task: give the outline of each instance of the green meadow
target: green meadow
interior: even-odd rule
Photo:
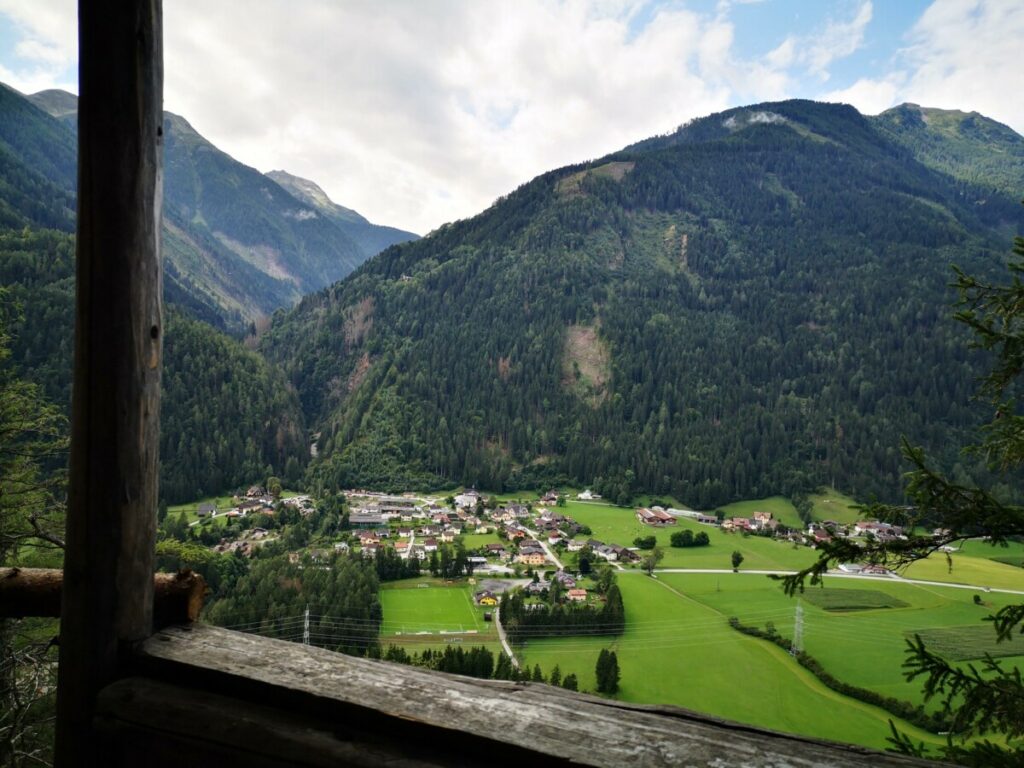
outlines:
[[[993,547],[983,542],[966,542],[964,549],[950,554],[948,561],[945,553],[934,553],[924,560],[918,561],[901,571],[901,575],[908,578],[950,583],[976,585],[982,592],[984,587],[1003,589],[1024,590],[1024,571],[1021,567],[992,559],[998,557],[1021,556],[1021,545],[1017,544],[1010,548]]]
[[[731,569],[731,555],[734,550],[740,551],[745,558],[740,569],[767,570],[790,570],[805,567],[815,560],[815,552],[809,548],[772,540],[768,538],[725,532],[714,526],[703,525],[681,517],[676,525],[664,528],[654,528],[638,523],[633,509],[593,503],[570,502],[561,511],[593,529],[593,537],[604,542],[632,546],[634,538],[655,535],[665,554],[659,568]],[[674,548],[670,546],[671,533],[686,528],[706,532],[711,540],[709,546],[690,548]],[[578,536],[583,540],[590,537]]]
[[[228,519],[222,515],[234,506],[232,495],[201,498],[190,502],[168,507],[168,516],[178,516],[181,512],[185,513],[187,521],[191,523],[201,519],[197,516],[197,511],[200,505],[208,503],[214,504],[218,512],[217,517],[212,519],[213,523],[222,524]],[[282,499],[294,497],[301,494],[295,491],[283,490],[281,495]],[[211,518],[202,518],[207,521]]]
[[[906,681],[902,674],[907,638],[929,629],[955,627],[991,627],[982,619],[1004,605],[1015,602],[1015,596],[987,593],[981,606],[975,604],[972,590],[902,583],[885,579],[872,580],[825,576],[825,606],[819,605],[821,588],[808,586],[800,601],[804,625],[804,648],[819,660],[829,672],[845,682],[911,701],[921,702],[920,683]],[[744,623],[762,627],[771,620],[782,635],[793,638],[797,600],[786,596],[777,582],[753,575],[724,576],[720,579],[702,574],[660,574],[659,578],[690,597],[729,616],[736,616]],[[875,605],[890,605],[894,607],[836,610],[834,606],[863,604],[866,591]],[[851,592],[851,598],[842,600],[840,592]]]
[[[617,651],[622,675],[619,697],[628,701],[672,704],[743,722],[783,731],[885,748],[890,713],[829,690],[776,645],[737,633],[726,624],[729,615],[739,615],[747,624],[773,621],[783,631],[792,620],[796,603],[783,595],[777,583],[760,576],[739,574],[708,575],[662,574],[655,580],[638,573],[624,573],[618,578],[626,606],[627,630],[620,638],[562,638],[534,641],[517,651],[527,665],[539,664],[546,675],[557,663],[562,674],[577,673],[582,689],[595,690],[594,666],[601,647],[609,647]],[[882,680],[900,680],[899,662],[885,671],[869,669],[883,660],[872,655],[846,661],[864,667],[862,678],[875,674]],[[900,722],[913,737],[936,745],[940,738]],[[835,659],[822,660],[835,675],[842,676],[843,669],[834,669]],[[869,631],[859,626],[858,638]],[[827,642],[839,646],[833,634]]]
[[[467,550],[473,550],[478,549],[492,543],[503,543],[507,545],[507,542],[502,542],[494,532],[485,534],[462,534],[462,540]]]
[[[823,489],[817,493],[809,495],[809,499],[813,504],[812,515],[813,519],[821,521],[830,520],[845,524],[851,524],[863,518],[857,506],[857,502],[848,496],[833,490]]]
[[[223,516],[223,513],[233,507],[232,496],[208,497],[184,504],[172,506],[168,506],[168,517],[177,517],[180,513],[184,512],[188,523],[192,523],[200,519],[197,514],[197,510],[201,504],[212,503],[217,508],[218,514],[216,518],[212,518],[214,523],[223,524],[228,518]]]
[[[421,652],[427,648],[437,649],[452,644],[460,644],[466,647],[484,645],[496,653],[501,649],[493,623],[484,621],[484,613],[490,609],[474,605],[473,595],[477,587],[464,582],[451,584],[428,577],[386,583],[381,587],[380,596],[383,612],[380,639],[382,645],[400,645],[411,651]]]
[[[789,500],[781,496],[775,496],[763,499],[739,501],[719,508],[725,513],[726,518],[735,517],[752,518],[755,512],[771,512],[773,517],[789,528],[802,529],[804,526],[797,513],[796,509]]]

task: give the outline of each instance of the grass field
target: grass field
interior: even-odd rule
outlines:
[[[480,548],[492,543],[503,543],[508,547],[508,542],[502,542],[495,533],[490,533],[486,534],[462,534],[462,540],[467,550],[472,550]]]
[[[665,553],[661,568],[731,568],[731,553],[736,549],[744,555],[743,569],[781,570],[802,568],[814,561],[814,550],[761,537],[724,532],[713,526],[702,525],[681,517],[675,526],[659,529],[652,528],[638,522],[632,509],[593,503],[568,502],[563,512],[592,528],[594,538],[605,542],[631,546],[635,538],[654,534]],[[686,528],[707,532],[711,542],[709,546],[683,549],[670,547],[671,533]]]
[[[1003,606],[1020,600],[1018,596],[990,593],[984,594],[985,606],[974,605],[972,590],[915,585],[886,580],[870,581],[826,576],[827,592],[876,590],[904,603],[907,607],[840,612],[825,610],[810,602],[818,588],[808,587],[802,596],[805,649],[819,660],[828,671],[843,681],[911,701],[921,702],[920,683],[903,679],[901,667],[905,657],[907,635],[925,628],[980,626],[992,630],[982,619]],[[762,626],[771,620],[782,635],[792,638],[796,605],[796,599],[785,596],[778,583],[765,578],[741,574],[718,577],[699,574],[660,574],[659,578],[683,592],[689,597],[749,624]],[[1011,663],[1024,664],[1024,659],[1016,657]]]
[[[233,506],[231,496],[221,496],[217,497],[208,497],[184,504],[172,506],[168,506],[168,517],[177,517],[181,512],[185,513],[187,521],[190,523],[200,519],[196,513],[198,508],[201,504],[210,503],[214,504],[218,511],[218,516],[212,520],[213,523],[222,525],[229,519],[222,514]]]
[[[1024,556],[1018,555],[1007,555],[1003,556],[999,556],[988,558],[996,562],[1012,566],[1018,568],[1024,568]]]
[[[808,496],[813,506],[812,517],[818,521],[830,520],[845,524],[851,524],[863,518],[856,506],[857,502],[841,493],[827,489],[823,489],[819,492]]]
[[[907,603],[894,596],[878,590],[870,589],[842,588],[817,588],[806,591],[802,596],[804,600],[820,608],[830,611],[850,611],[908,607]]]
[[[793,504],[787,499],[781,496],[774,496],[765,499],[740,501],[721,507],[727,517],[743,517],[750,518],[758,511],[772,513],[773,517],[788,527],[799,529],[804,527]]]
[[[393,644],[402,646],[411,651],[421,652],[427,648],[441,648],[450,644],[469,646],[484,645],[497,652],[501,647],[493,624],[485,621],[483,615],[488,609],[475,605],[473,601],[474,586],[467,583],[448,585],[436,579],[426,577],[382,584],[380,595],[383,611],[380,640],[383,645]]]
[[[583,689],[595,690],[594,666],[601,647],[609,647],[617,651],[622,674],[620,698],[637,702],[673,704],[764,727],[884,748],[890,714],[830,691],[776,646],[743,635],[728,627],[727,617],[733,614],[701,599],[707,593],[741,598],[747,623],[761,623],[773,616],[778,626],[792,614],[793,604],[781,594],[778,585],[752,575],[695,576],[663,573],[656,581],[637,573],[626,573],[619,578],[627,613],[627,632],[619,638],[563,638],[532,641],[521,651],[525,664],[539,664],[547,675],[556,663],[563,674],[575,672]],[[913,737],[935,745],[941,739],[905,725]],[[770,595],[776,597],[763,607],[758,601]],[[698,584],[700,596],[691,594]],[[898,666],[891,676],[899,677]]]
[[[987,551],[983,557],[981,550],[973,548],[951,554],[952,568],[943,553],[935,553],[926,559],[914,563],[900,573],[907,578],[976,585],[981,590],[985,587],[1007,589],[1024,590],[1024,572],[1021,568],[991,559],[992,556],[1006,556],[1007,550],[995,549],[978,541],[979,547],[984,546]]]
[[[995,657],[1024,656],[1024,637],[1018,634],[1003,642],[997,642],[992,626],[987,624],[953,627],[921,629],[907,635],[918,634],[930,649],[951,661],[963,661],[983,658],[987,654]]]

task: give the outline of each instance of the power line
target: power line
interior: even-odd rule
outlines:
[[[795,656],[802,652],[803,648],[803,636],[804,620],[802,604],[798,599],[795,611],[795,616],[794,635],[791,647],[791,653]]]

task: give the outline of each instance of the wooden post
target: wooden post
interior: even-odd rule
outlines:
[[[103,753],[92,727],[98,690],[124,674],[125,651],[151,633],[153,597],[153,554],[158,484],[159,402],[162,346],[161,269],[159,242],[162,205],[162,0],[79,0],[79,86],[78,133],[77,296],[68,514],[58,682],[56,761],[58,765],[103,764]]]

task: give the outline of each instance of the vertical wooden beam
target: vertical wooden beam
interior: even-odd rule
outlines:
[[[124,650],[151,633],[153,594],[153,552],[157,503],[159,412],[162,343],[161,268],[159,242],[162,201],[162,0],[79,0],[78,212],[77,217],[77,295],[68,515],[58,689],[56,761],[58,765],[103,764],[103,755],[92,727],[97,692],[123,673]]]

